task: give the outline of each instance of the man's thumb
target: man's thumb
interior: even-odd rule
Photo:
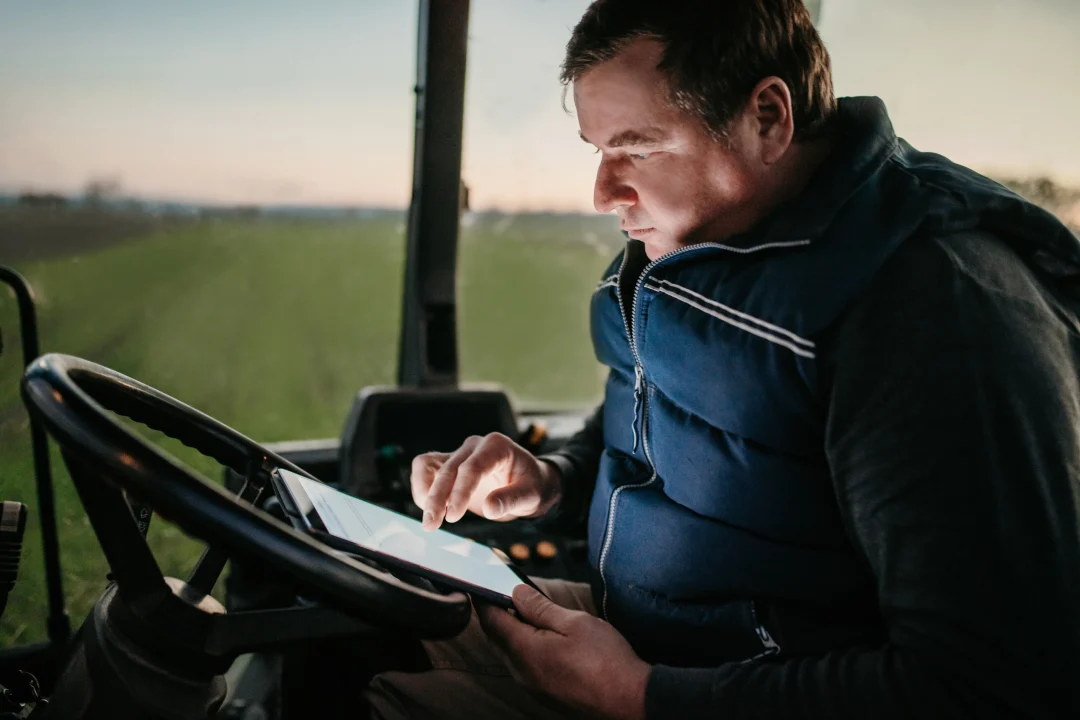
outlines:
[[[514,588],[512,600],[523,621],[537,628],[560,631],[568,617],[573,611],[561,607],[530,586],[522,584]]]
[[[539,498],[534,488],[517,483],[493,491],[486,497],[483,507],[483,513],[486,518],[494,520],[509,515],[517,517],[528,515],[536,511],[539,506]]]

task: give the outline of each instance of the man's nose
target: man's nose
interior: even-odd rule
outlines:
[[[602,159],[599,166],[594,186],[594,208],[601,213],[611,212],[621,207],[633,206],[637,201],[637,193],[626,180],[617,171],[612,162],[606,159]]]

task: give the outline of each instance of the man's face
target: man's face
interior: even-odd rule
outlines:
[[[739,118],[731,126],[731,142],[722,144],[711,137],[700,121],[671,106],[666,81],[657,67],[662,55],[662,45],[654,40],[636,40],[613,59],[591,68],[574,83],[574,97],[582,139],[596,146],[601,157],[594,188],[594,204],[598,212],[616,212],[629,237],[643,241],[651,260],[690,243],[719,240],[749,228],[756,214],[759,174],[753,159],[753,144]]]

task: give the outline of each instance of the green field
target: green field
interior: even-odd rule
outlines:
[[[386,215],[371,219],[328,221],[218,219],[173,224],[136,239],[86,252],[14,263],[33,285],[39,301],[43,350],[71,353],[105,364],[173,395],[260,441],[338,436],[353,395],[365,385],[391,383],[395,380],[405,234],[400,216]],[[622,240],[608,220],[557,216],[479,216],[464,227],[460,246],[459,321],[462,380],[503,382],[522,406],[587,406],[599,396],[602,378],[589,344],[586,300]],[[0,324],[6,345],[0,360],[0,499],[25,501],[33,510],[18,581],[0,625],[0,648],[44,638],[44,578],[26,416],[16,391],[21,364],[14,299],[0,294]],[[64,588],[72,623],[78,624],[104,587],[106,566],[73,489],[54,450],[53,457]],[[150,542],[165,573],[183,576],[198,555],[200,545],[156,518]],[[216,464],[172,443],[168,445],[182,460],[216,479],[221,473]]]

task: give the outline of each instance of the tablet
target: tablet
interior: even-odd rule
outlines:
[[[443,530],[425,531],[419,521],[339,491],[325,484],[284,469],[278,469],[271,475],[275,491],[294,526],[337,549],[372,559],[391,568],[400,568],[435,582],[479,596],[503,607],[514,607],[511,598],[513,588],[520,584],[535,585],[517,571],[493,548]]]

